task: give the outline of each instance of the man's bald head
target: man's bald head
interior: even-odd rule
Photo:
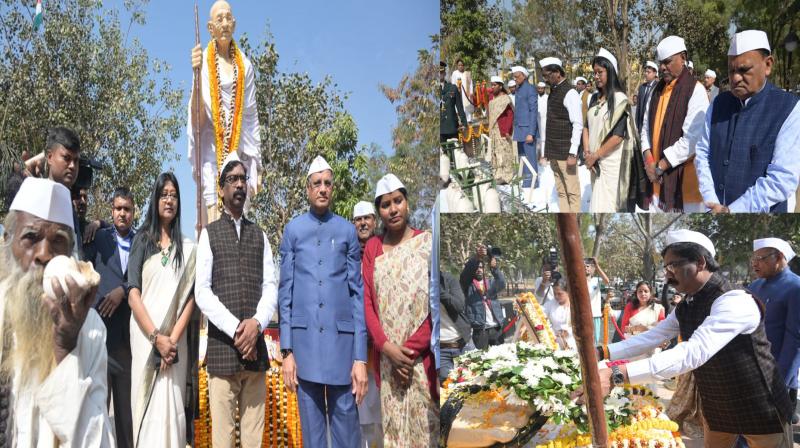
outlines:
[[[208,24],[208,29],[213,39],[217,41],[218,45],[222,42],[225,46],[232,40],[236,22],[232,13],[232,9],[229,3],[224,0],[217,0],[212,6],[210,10],[210,16]]]
[[[215,18],[215,13],[218,9],[223,8],[227,10],[228,11],[232,11],[230,4],[227,1],[223,0],[216,0],[211,7],[210,11],[209,16],[212,20]]]

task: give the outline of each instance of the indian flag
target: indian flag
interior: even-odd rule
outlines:
[[[34,30],[38,30],[38,29],[41,25],[43,20],[42,9],[42,4],[41,0],[37,0],[34,19],[33,20],[33,24]]]

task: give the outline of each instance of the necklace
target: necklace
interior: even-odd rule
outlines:
[[[171,253],[174,245],[174,242],[170,242],[169,246],[161,251],[162,258],[161,261],[162,266],[166,266],[168,264],[170,256]]]
[[[597,102],[596,107],[594,114],[594,116],[597,116],[601,108],[606,102],[606,100],[604,99],[602,100],[598,100],[598,104]]]

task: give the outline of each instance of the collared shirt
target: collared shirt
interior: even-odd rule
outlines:
[[[760,312],[753,297],[743,290],[732,290],[718,297],[712,305],[709,315],[687,341],[681,343],[672,349],[656,353],[652,357],[628,363],[627,370],[630,384],[652,383],[657,380],[663,380],[699,368],[740,334],[751,334],[757,329],[760,322]],[[608,346],[610,360],[627,359],[644,354],[679,335],[679,324],[675,313],[671,313],[652,330]]]
[[[211,287],[213,264],[213,254],[211,250],[207,229],[203,229],[199,239],[196,258],[196,291],[195,298],[197,305],[213,324],[233,339],[240,322],[238,318],[231,313],[213,292]],[[272,254],[269,242],[264,232],[262,232],[264,240],[263,265],[263,275],[261,296],[257,305],[256,312],[252,317],[258,321],[262,328],[266,328],[270,320],[277,309],[277,282]],[[238,237],[241,231],[241,218],[233,219]]]
[[[731,203],[728,207],[731,212],[759,212],[768,213],[772,206],[792,198],[798,186],[798,178],[800,171],[800,157],[798,157],[798,148],[800,148],[800,102],[798,102],[781,127],[776,138],[772,161],[767,168],[766,175],[761,177],[737,199]],[[713,103],[708,109],[705,117],[703,131],[697,144],[697,151],[695,161],[701,194],[705,202],[721,203],[716,193],[710,167],[710,139],[711,119],[713,108]],[[745,105],[749,102],[749,98],[744,101]]]
[[[602,301],[601,295],[600,282],[601,281],[599,277],[591,277],[587,279],[590,298],[592,313],[592,317],[602,317],[601,301]]]
[[[583,118],[581,96],[575,89],[570,89],[566,94],[563,101],[563,105],[567,109],[572,127],[572,132],[570,140],[570,144],[569,155],[577,155],[581,139],[583,127]],[[562,82],[566,82],[566,78]]]
[[[129,256],[133,238],[134,234],[134,230],[130,229],[127,236],[123,237],[118,234],[115,227],[114,228],[113,232],[118,249],[119,257],[120,258],[121,272],[125,273],[127,270]]]

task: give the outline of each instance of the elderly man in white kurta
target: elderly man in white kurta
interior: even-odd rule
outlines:
[[[221,201],[216,186],[222,163],[230,152],[236,151],[240,160],[244,163],[249,174],[248,185],[248,199],[256,194],[258,185],[258,175],[263,170],[260,157],[260,129],[257,111],[254,71],[252,64],[237,46],[233,38],[236,23],[229,4],[225,1],[219,0],[211,8],[208,26],[212,39],[204,52],[199,45],[192,49],[192,69],[201,68],[201,96],[199,110],[195,111],[194,90],[190,100],[187,130],[189,157],[196,183],[195,158],[198,143],[195,139],[195,120],[199,121],[200,137],[199,148],[202,178],[203,197],[207,210],[209,223],[219,218],[221,211]]]
[[[69,274],[52,278],[51,291],[46,294],[43,285],[44,268],[57,255],[71,256],[75,236],[69,191],[62,185],[46,179],[28,178],[22,185],[10,208],[0,248],[0,335],[10,335],[11,341],[0,342],[0,356],[4,365],[0,369],[0,403],[11,405],[6,414],[11,417],[0,424],[5,430],[0,437],[3,446],[32,447],[114,447],[115,443],[106,405],[107,389],[107,374],[106,329],[100,317],[92,307],[96,287],[84,287]],[[67,288],[63,290],[58,280],[64,280]]]

